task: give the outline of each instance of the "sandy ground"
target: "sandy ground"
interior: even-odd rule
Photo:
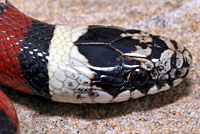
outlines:
[[[188,134],[200,134],[200,46],[200,0],[115,0],[111,1],[107,0],[22,0],[9,0],[21,10],[27,14],[40,20],[55,24],[64,24],[72,27],[91,24],[114,25],[129,28],[134,28],[165,36],[174,39],[183,44],[190,50],[193,56],[193,67],[187,78],[178,86],[168,91],[160,93],[156,95],[144,97],[136,100],[131,100],[126,102],[114,104],[104,104],[85,105],[65,104],[53,102],[36,96],[31,96],[10,90],[5,90],[14,103],[19,117],[21,132],[24,134],[33,134],[37,133],[44,134],[50,133],[83,134],[104,134],[102,133],[111,134],[117,133],[128,134],[144,134],[157,133],[162,134],[169,133]]]

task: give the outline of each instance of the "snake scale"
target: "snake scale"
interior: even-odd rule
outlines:
[[[11,3],[6,0],[0,0],[0,80],[1,84],[25,93],[39,95],[57,102],[76,103],[111,103],[125,101],[131,98],[133,99],[167,90],[179,84],[188,73],[192,63],[192,57],[189,51],[182,45],[173,40],[161,36],[149,34],[139,30],[108,26],[94,25],[78,27],[71,27],[60,25],[54,25],[39,21],[24,14],[14,7]],[[9,98],[0,90],[0,134],[6,134],[19,133],[19,126],[15,110]]]

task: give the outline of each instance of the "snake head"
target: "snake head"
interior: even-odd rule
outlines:
[[[106,102],[118,102],[127,100],[131,98],[135,99],[149,94],[154,94],[159,92],[164,91],[179,84],[183,79],[187,75],[192,63],[192,57],[190,53],[186,48],[179,44],[174,41],[167,38],[149,34],[139,30],[129,29],[124,29],[116,27],[90,26],[87,30],[75,43],[79,53],[85,57],[85,65],[91,70],[90,85],[89,91],[92,96],[97,96],[99,97],[94,97],[93,101],[98,102],[95,98],[104,98]]]
[[[188,73],[192,63],[192,57],[190,53],[183,45],[179,44],[175,41],[167,38],[149,34],[139,31],[135,31],[127,31],[127,33],[122,33],[120,38],[110,43],[110,47],[113,49],[116,54],[116,64],[118,61],[118,65],[115,64],[115,67],[108,69],[103,70],[98,69],[102,71],[94,70],[99,75],[96,75],[97,81],[94,79],[95,84],[116,98],[118,98],[113,101],[122,101],[127,99],[130,93],[130,98],[138,98],[148,94],[154,94],[163,91],[167,90],[179,84]],[[106,58],[113,53],[106,53],[107,56],[104,61],[108,60]],[[123,94],[128,94],[121,98],[116,96],[123,96]],[[105,63],[109,65],[109,62]]]

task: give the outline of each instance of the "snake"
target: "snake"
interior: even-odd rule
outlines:
[[[174,40],[161,36],[147,33],[140,30],[123,28],[114,26],[93,25],[76,27],[71,27],[63,25],[55,25],[46,23],[33,18],[26,15],[16,8],[7,0],[0,0],[0,83],[4,86],[29,94],[38,95],[51,100],[64,103],[113,103],[125,101],[130,99],[134,99],[148,95],[152,95],[169,89],[181,83],[188,73],[192,64],[192,55],[182,44],[178,43]],[[0,90],[0,134],[7,134],[20,133],[18,119],[13,105],[11,101],[4,92]]]

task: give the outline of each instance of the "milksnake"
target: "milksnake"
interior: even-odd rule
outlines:
[[[192,57],[189,51],[182,45],[173,40],[161,36],[149,34],[140,30],[119,28],[120,27],[93,25],[73,28],[68,26],[47,24],[27,16],[22,13],[6,0],[0,0],[0,81],[2,85],[30,94],[39,95],[54,101],[70,103],[109,103],[125,101],[131,98],[133,99],[167,90],[179,84],[188,73],[192,63]],[[16,113],[12,104],[8,97],[0,90],[0,133],[5,134],[19,133],[19,125],[17,119]]]

